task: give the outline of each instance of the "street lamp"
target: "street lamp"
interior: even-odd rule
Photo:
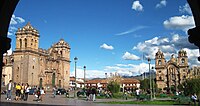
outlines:
[[[76,79],[76,65],[78,58],[76,57],[74,58],[75,64],[75,84],[74,93],[74,97],[76,97],[76,86],[77,88]]]
[[[153,76],[152,74],[153,81],[152,85],[153,83],[152,87],[153,85],[153,95],[155,100],[155,89],[154,82],[155,84],[154,77],[154,67],[152,67]]]
[[[149,70],[149,74],[150,86],[150,101],[152,98],[152,90],[151,81],[151,77],[150,64],[151,60],[152,59],[148,58]]]
[[[84,68],[84,90],[85,88],[85,76],[86,66],[82,67]]]

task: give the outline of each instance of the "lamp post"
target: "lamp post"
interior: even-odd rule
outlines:
[[[84,90],[85,88],[85,76],[86,66],[82,67],[84,68]]]
[[[152,59],[148,58],[149,70],[149,75],[150,87],[150,100],[152,100],[152,90],[151,81],[151,77],[150,64],[151,60]]]
[[[76,79],[76,65],[78,58],[76,57],[74,58],[75,64],[75,82],[74,95],[74,99],[76,96],[76,86],[77,88]]]
[[[153,80],[152,86],[153,88],[153,96],[155,100],[155,84],[154,86],[155,81]],[[154,67],[152,67],[152,71],[153,73],[152,78],[154,79]]]

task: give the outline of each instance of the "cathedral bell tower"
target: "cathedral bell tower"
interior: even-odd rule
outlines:
[[[19,51],[27,50],[38,51],[39,39],[39,35],[38,31],[31,26],[30,22],[28,22],[23,28],[19,28],[16,33],[16,51],[21,50]]]
[[[188,72],[187,74],[188,70],[188,66],[189,68],[188,63],[188,59],[187,52],[183,50],[180,50],[178,53],[178,63],[177,63],[179,67],[180,74],[180,78],[181,82],[180,80],[181,83],[186,80],[187,76],[188,78]]]
[[[158,88],[162,88],[162,89],[167,86],[166,85],[164,82],[166,78],[165,77],[166,70],[165,69],[166,61],[164,55],[160,50],[161,49],[159,49],[155,56],[155,62],[156,76],[156,81]]]
[[[31,85],[36,85],[37,83],[38,70],[40,70],[39,67],[39,52],[38,54],[39,47],[38,49],[39,43],[39,33],[36,29],[32,27],[32,26],[29,21],[24,27],[20,28],[19,27],[16,33],[15,32],[16,38],[16,46],[15,51],[13,51],[14,64],[13,65],[13,81],[17,83],[28,83]],[[35,80],[37,81],[34,81]]]

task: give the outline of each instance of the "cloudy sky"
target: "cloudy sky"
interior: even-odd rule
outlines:
[[[192,14],[186,0],[58,0],[20,0],[20,1],[13,15],[11,20],[8,34],[11,39],[12,37],[12,50],[15,50],[15,36],[14,34],[17,28],[24,26],[27,22],[31,22],[32,26],[36,28],[40,33],[40,48],[48,49],[52,44],[58,42],[62,37],[71,47],[71,66],[70,71],[72,77],[74,74],[74,56],[78,57],[77,67],[78,77],[83,77],[83,66],[86,66],[86,78],[102,77],[101,78],[105,77],[105,73],[113,73],[117,72],[121,75],[136,75],[148,71],[148,61],[142,57],[149,57],[152,59],[151,66],[154,66],[155,61],[153,60],[158,49],[162,51],[167,59],[173,54],[177,55],[178,50],[183,49],[187,51],[189,59],[190,66],[195,65],[200,65],[196,58],[199,54],[197,47],[189,43],[188,40],[187,30],[195,26],[194,23]]]

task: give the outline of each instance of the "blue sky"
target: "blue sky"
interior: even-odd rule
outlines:
[[[192,18],[191,11],[186,0],[58,0],[20,0],[20,1],[14,13],[11,21],[8,35],[12,40],[12,50],[15,50],[15,36],[14,34],[17,28],[22,27],[28,22],[31,22],[32,26],[38,30],[40,34],[40,42],[39,47],[41,48],[48,49],[52,44],[58,42],[62,37],[71,47],[71,69],[70,69],[72,77],[74,74],[74,63],[73,59],[76,55],[78,59],[77,65],[78,77],[83,77],[83,66],[86,65],[87,69],[86,77],[90,78],[95,77],[104,77],[105,73],[116,72],[122,75],[136,75],[148,71],[148,67],[147,60],[142,59],[143,54],[153,59],[156,52],[159,49],[165,53],[165,57],[168,59],[172,53],[176,54],[178,50],[183,49],[187,51],[190,59],[190,65],[199,65],[196,58],[198,53],[198,49],[187,41],[188,36],[186,32],[190,28],[194,27],[193,16]],[[154,66],[154,60],[150,63]]]

